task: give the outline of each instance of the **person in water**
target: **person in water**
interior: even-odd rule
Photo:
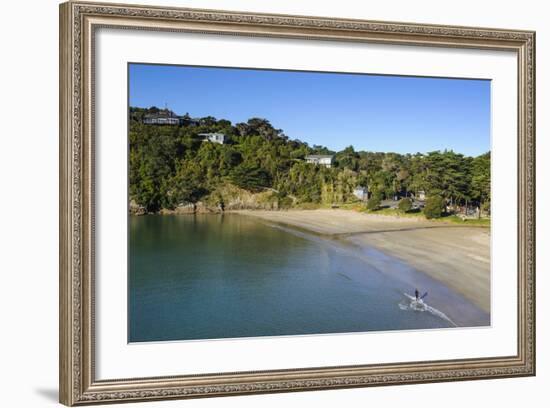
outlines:
[[[415,296],[417,302],[419,299],[419,293],[418,289],[415,289]]]

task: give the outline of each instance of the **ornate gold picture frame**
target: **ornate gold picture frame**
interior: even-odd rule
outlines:
[[[429,25],[221,11],[77,2],[67,2],[60,5],[60,304],[60,402],[67,405],[185,398],[401,384],[525,376],[535,375],[535,32],[528,31]],[[95,205],[95,140],[94,51],[96,30],[106,27],[110,29],[223,34],[221,35],[441,47],[455,49],[500,50],[516,53],[517,59],[517,144],[518,148],[517,293],[517,352],[513,355],[463,359],[363,365],[359,361],[354,365],[246,372],[232,372],[175,376],[100,380],[96,378],[95,319]]]

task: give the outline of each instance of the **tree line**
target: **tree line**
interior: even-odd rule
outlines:
[[[289,137],[280,129],[275,129],[267,119],[251,118],[245,123],[233,124],[228,120],[205,117],[199,119],[196,126],[145,125],[141,122],[146,113],[159,112],[158,108],[132,108],[130,110],[129,133],[129,198],[149,212],[173,208],[184,203],[194,203],[215,194],[220,187],[229,183],[251,192],[271,190],[278,200],[288,206],[306,203],[323,204],[342,204],[358,200],[353,193],[357,186],[368,186],[369,195],[379,200],[383,199],[418,196],[420,190],[430,197],[439,197],[448,206],[456,208],[478,207],[487,211],[490,206],[490,151],[474,158],[450,150],[411,154],[384,152],[357,151],[351,146],[335,153],[324,146],[312,145]],[[333,154],[333,164],[330,168],[305,162],[305,156],[313,154]],[[222,133],[227,137],[224,144],[204,142],[199,133]]]

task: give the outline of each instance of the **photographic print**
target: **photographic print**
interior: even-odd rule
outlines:
[[[65,405],[125,402],[529,376],[535,375],[535,31],[268,14],[139,5],[109,5],[72,1],[60,5],[59,294],[59,397]]]
[[[397,330],[428,330],[491,325],[490,237],[491,231],[491,84],[490,80],[395,76],[331,72],[312,72],[130,63],[129,68],[129,144],[128,233],[129,267],[128,342],[140,342],[324,334]]]

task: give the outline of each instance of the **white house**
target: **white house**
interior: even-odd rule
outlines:
[[[224,144],[225,140],[225,135],[221,133],[201,133],[197,135],[200,137],[204,139],[202,140],[213,142],[213,143]]]
[[[356,196],[359,200],[363,201],[367,201],[368,199],[368,187],[358,186],[354,189],[353,195],[354,194],[355,198]]]
[[[305,158],[306,162],[309,163],[320,165],[322,165],[329,168],[332,166],[333,156],[331,155],[306,155]]]

